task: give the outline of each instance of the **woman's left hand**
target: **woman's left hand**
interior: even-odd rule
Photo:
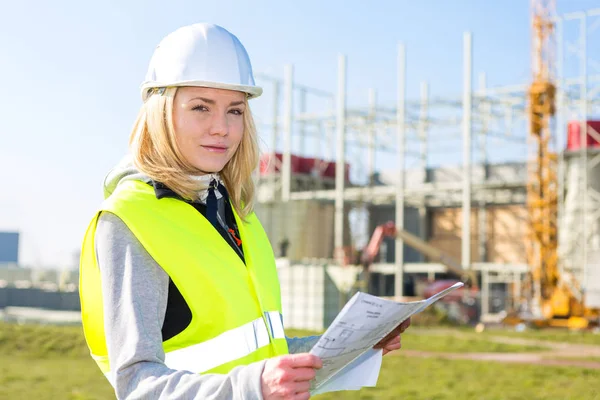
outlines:
[[[400,334],[404,332],[411,324],[410,318],[403,322],[396,328],[385,337],[378,343],[373,347],[376,349],[383,349],[383,356],[390,352],[397,350],[401,348],[401,339]]]

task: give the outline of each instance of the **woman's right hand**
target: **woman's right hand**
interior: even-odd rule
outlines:
[[[263,400],[306,400],[310,398],[310,382],[316,375],[316,369],[322,368],[322,362],[319,357],[308,353],[301,353],[276,357],[267,360],[261,378]]]

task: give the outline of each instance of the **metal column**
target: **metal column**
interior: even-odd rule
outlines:
[[[481,272],[482,273],[481,294],[481,317],[483,318],[489,314],[489,296],[490,292],[489,287],[490,286],[489,271],[487,268],[483,268]]]
[[[421,149],[420,153],[421,159],[422,181],[423,183],[427,182],[427,174],[428,160],[427,156],[428,152],[428,94],[429,90],[427,82],[421,82],[421,86],[420,90],[421,98],[418,132],[419,139],[421,143]],[[419,235],[421,239],[427,241],[429,233],[427,231],[427,208],[423,197],[423,201],[418,210],[419,216]],[[425,262],[425,257],[420,255],[421,259]],[[433,280],[435,276],[431,276],[429,280]]]
[[[271,198],[270,199],[270,204],[268,204],[269,216],[269,230],[271,235],[275,233],[276,219],[276,214],[275,209],[277,206],[278,177],[276,171],[276,166],[277,162],[276,151],[279,133],[279,98],[280,84],[278,80],[273,80],[273,85],[272,122],[273,128],[271,146],[271,156],[269,162],[269,181]],[[281,232],[285,232],[282,221],[278,221],[281,226]]]
[[[336,250],[341,252],[343,247],[344,227],[344,200],[345,178],[345,147],[346,125],[346,55],[338,55],[338,85],[336,119],[336,159],[335,182],[335,214],[334,237],[334,245]]]
[[[556,80],[557,84],[556,93],[556,136],[558,164],[557,167],[557,184],[558,188],[557,199],[557,222],[558,236],[557,251],[558,261],[557,266],[560,276],[566,276],[564,269],[565,264],[564,259],[565,255],[564,250],[565,246],[561,238],[563,229],[567,229],[567,225],[564,220],[565,216],[565,204],[566,179],[565,170],[566,166],[565,153],[566,143],[564,143],[558,138],[564,138],[564,133],[566,129],[565,117],[567,113],[565,111],[566,103],[565,94],[564,68],[563,35],[564,23],[562,18],[558,18],[556,22],[556,40],[557,44],[556,67]]]
[[[428,142],[428,137],[427,133],[428,125],[427,121],[428,117],[428,86],[427,82],[421,82],[420,91],[421,98],[420,111],[419,121],[418,126],[418,134],[421,146],[420,156],[421,156],[420,164],[424,175],[423,177],[423,181],[426,181],[427,166],[428,162],[427,158]]]
[[[479,76],[479,93],[480,91],[479,103],[481,108],[482,118],[482,130],[480,136],[480,144],[481,158],[480,162],[483,169],[482,179],[482,183],[484,183],[488,180],[487,139],[489,120],[489,116],[491,112],[490,108],[490,104],[487,100],[486,95],[486,76],[485,72],[481,72]],[[487,261],[487,212],[485,199],[479,201],[478,208],[478,261],[483,262]]]
[[[271,146],[271,157],[269,165],[269,172],[271,176],[272,180],[272,189],[274,190],[275,186],[276,154],[276,149],[278,140],[279,132],[279,97],[280,85],[277,80],[273,80],[273,84],[272,123],[273,128]]]
[[[395,223],[397,228],[403,229],[404,225],[404,214],[405,158],[405,121],[406,107],[405,103],[406,91],[406,54],[405,45],[401,43],[398,47],[398,77],[397,108],[396,112],[397,124],[396,122],[398,169],[398,179],[396,189]],[[399,239],[395,239],[395,296],[403,296],[403,291],[404,255],[403,241]]]
[[[376,108],[377,100],[376,93],[375,89],[369,89],[368,95],[369,111],[368,119],[369,123],[368,132],[367,166],[368,182],[369,186],[374,185],[373,178],[373,174],[375,170],[375,139],[376,131],[374,126],[376,117]]]
[[[581,216],[582,238],[582,255],[581,262],[583,267],[583,271],[581,283],[582,293],[586,290],[588,240],[589,232],[588,225],[590,222],[588,219],[589,197],[588,167],[587,128],[588,109],[587,76],[587,17],[584,13],[581,17],[580,45],[581,57],[581,84],[580,88],[581,108],[582,119],[580,123],[580,149],[581,165],[580,169],[582,176],[582,205]]]
[[[285,87],[284,102],[285,106],[284,111],[284,133],[281,178],[282,176],[282,201],[285,202],[289,201],[291,189],[291,150],[293,115],[293,65],[286,65],[284,70],[285,78]]]
[[[463,152],[463,178],[462,201],[462,252],[461,257],[463,269],[471,269],[471,259],[470,255],[471,249],[471,225],[470,227],[471,215],[471,147],[472,125],[472,34],[469,32],[465,32],[463,42],[464,49],[463,68]]]
[[[306,155],[306,123],[304,117],[298,123],[299,151],[302,156]],[[303,116],[306,112],[307,108],[306,94],[306,89],[302,88],[304,89],[300,89],[299,107],[300,107],[299,113]]]

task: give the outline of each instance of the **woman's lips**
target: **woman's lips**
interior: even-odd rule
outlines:
[[[212,145],[202,145],[202,147],[211,152],[219,153],[223,153],[227,151],[227,147]]]

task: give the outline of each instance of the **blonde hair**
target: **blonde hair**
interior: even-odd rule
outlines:
[[[198,183],[190,175],[198,174],[198,170],[184,158],[177,144],[173,120],[173,103],[177,88],[169,87],[160,95],[151,95],[143,105],[139,113],[130,136],[129,144],[135,166],[154,181],[161,182],[184,199],[192,201],[198,200]],[[240,217],[245,219],[254,209],[255,186],[251,174],[258,165],[259,154],[255,124],[247,103],[246,110],[243,115],[244,123],[244,132],[239,147],[231,159],[219,173],[224,182],[233,206]]]

